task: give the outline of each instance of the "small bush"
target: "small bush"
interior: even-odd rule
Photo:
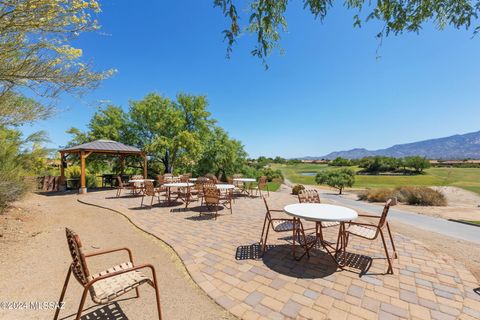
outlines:
[[[396,197],[398,201],[409,205],[432,206],[447,206],[447,201],[444,195],[440,192],[427,187],[416,187],[407,186],[394,189],[369,189],[358,195],[359,200],[362,200],[370,202],[386,202],[388,199]]]
[[[305,190],[305,187],[302,185],[295,185],[292,189],[292,194],[294,195],[298,195],[301,190]]]

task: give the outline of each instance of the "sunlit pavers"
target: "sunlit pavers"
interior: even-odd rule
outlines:
[[[180,257],[194,280],[215,301],[237,316],[244,319],[324,318],[339,319],[480,319],[480,296],[472,291],[479,284],[465,266],[446,255],[433,253],[420,242],[398,234],[394,235],[399,259],[394,260],[394,275],[385,275],[386,265],[380,240],[372,242],[356,239],[349,243],[350,263],[346,270],[337,269],[328,255],[319,250],[314,250],[312,257],[298,262],[292,259],[288,234],[272,234],[267,253],[259,259],[258,245],[265,212],[265,208],[260,198],[239,198],[235,201],[233,215],[227,210],[220,210],[217,220],[207,215],[199,216],[197,204],[193,203],[187,211],[180,205],[173,207],[154,206],[151,210],[139,209],[139,198],[115,198],[114,191],[80,195],[78,200],[119,211],[139,227],[170,244]],[[269,202],[277,208],[296,202],[297,198],[284,191],[270,194]],[[324,238],[334,241],[337,230],[327,230]]]

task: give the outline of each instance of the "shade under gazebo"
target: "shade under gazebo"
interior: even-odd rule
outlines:
[[[135,147],[126,145],[122,143],[110,140],[96,140],[91,142],[60,150],[61,158],[61,178],[64,182],[64,160],[66,155],[71,154],[78,154],[80,158],[81,175],[80,182],[80,188],[79,193],[87,193],[86,182],[86,160],[92,153],[119,156],[121,161],[122,168],[123,170],[125,156],[134,155],[142,156],[144,160],[144,176],[146,179],[147,173],[147,156],[145,152]]]

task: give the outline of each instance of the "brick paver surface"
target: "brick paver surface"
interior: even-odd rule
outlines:
[[[270,247],[263,257],[258,256],[258,246],[266,210],[261,198],[238,197],[233,206],[233,215],[227,210],[221,210],[216,221],[208,214],[199,216],[200,203],[192,203],[190,209],[184,210],[180,202],[175,206],[157,205],[150,209],[139,209],[141,197],[123,197],[116,199],[114,191],[90,193],[79,197],[80,201],[116,210],[125,215],[139,227],[168,243],[179,255],[193,279],[211,298],[238,317],[245,319],[399,319],[480,319],[480,296],[472,291],[480,285],[464,265],[446,255],[433,253],[419,241],[395,233],[394,237],[399,258],[394,261],[394,275],[385,275],[387,265],[380,239],[368,241],[355,237],[350,238],[348,251],[352,254],[350,265],[343,270],[337,268],[328,255],[320,249],[314,250],[310,259],[293,260],[291,255],[290,234],[270,232],[269,241]],[[271,208],[281,209],[286,205],[298,201],[284,189],[280,192],[270,193],[268,201]],[[333,226],[324,233],[327,240],[335,241],[337,229]]]

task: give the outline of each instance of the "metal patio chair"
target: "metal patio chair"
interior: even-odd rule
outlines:
[[[268,181],[267,177],[265,176],[261,176],[258,181],[257,186],[251,188],[252,191],[255,190],[255,194],[258,195],[262,196],[262,189],[266,189],[267,193],[267,196],[269,196]]]
[[[59,301],[59,306],[63,302],[70,277],[72,273],[76,279],[84,289],[76,316],[75,320],[80,320],[86,298],[88,293],[94,303],[100,305],[107,304],[132,290],[136,290],[136,298],[139,297],[138,287],[143,284],[148,284],[155,289],[158,318],[162,319],[159,291],[154,267],[150,264],[134,265],[131,251],[127,248],[120,248],[116,249],[99,251],[88,254],[84,254],[81,241],[78,235],[70,229],[66,227],[66,234],[68,246],[72,258],[72,262],[69,267]],[[120,251],[126,251],[129,257],[129,261],[112,267],[97,274],[90,274],[87,264],[87,258],[111,253]],[[150,269],[153,278],[149,277],[140,272],[141,269]],[[60,310],[58,307],[55,313],[54,320],[58,319]]]
[[[393,259],[399,258],[398,257],[395,246],[391,232],[387,219],[388,212],[392,203],[392,199],[389,199],[385,204],[383,211],[381,216],[360,214],[359,217],[363,217],[379,219],[378,224],[370,223],[350,222],[346,231],[347,235],[346,242],[348,246],[350,234],[356,236],[369,240],[375,240],[380,235],[385,252],[388,264],[387,274],[393,274],[393,269],[390,255],[388,251],[387,245],[385,239],[384,231],[386,228],[390,240],[393,251]]]
[[[120,197],[122,190],[128,190],[133,191],[133,187],[131,184],[123,182],[121,176],[117,176],[117,180],[116,195],[117,198]]]
[[[151,197],[151,198],[149,209],[150,207],[150,210],[153,205],[153,201],[156,196],[160,204],[160,190],[154,187],[154,183],[151,181],[145,181],[144,186],[144,191],[142,195],[141,206],[142,208],[143,206],[145,197]]]
[[[283,210],[274,209],[270,209],[265,197],[262,197],[266,208],[266,212],[261,236],[259,243],[261,247],[261,255],[263,256],[266,250],[267,242],[270,228],[275,232],[279,233],[286,232],[292,232],[294,237],[296,237],[298,241],[305,250],[305,252],[301,257],[297,259],[295,255],[295,247],[292,247],[293,255],[296,260],[300,260],[306,253],[309,258],[308,244],[316,240],[306,235],[303,226],[302,222],[298,219],[296,222],[294,218],[274,218],[271,213],[280,213],[285,214]],[[294,231],[295,226],[296,230]]]
[[[210,184],[204,184],[203,189],[203,202],[206,208],[211,212],[215,212],[215,220],[217,219],[218,213],[218,207],[221,205],[230,210],[231,215],[233,213],[231,197],[229,195],[225,196],[222,196],[220,191],[215,184],[208,183]]]

